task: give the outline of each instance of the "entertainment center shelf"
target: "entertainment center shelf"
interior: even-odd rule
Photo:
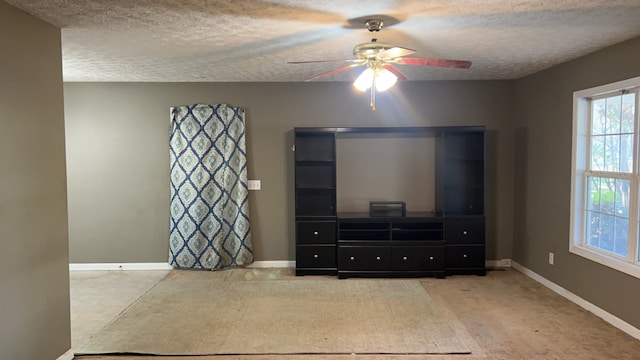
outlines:
[[[426,276],[443,277],[447,275],[470,274],[485,275],[484,162],[484,126],[465,126],[460,127],[373,127],[333,128],[294,128],[296,247],[296,275],[336,275],[340,278],[355,277],[407,277]],[[430,137],[435,140],[435,151],[423,157],[433,156],[435,161],[433,192],[435,196],[435,210],[412,212],[396,216],[371,216],[370,212],[337,211],[337,166],[336,137],[359,135],[374,138],[378,135]],[[406,199],[384,199],[404,201]]]

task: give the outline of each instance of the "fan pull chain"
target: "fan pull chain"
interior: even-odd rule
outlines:
[[[375,74],[372,81],[372,85],[370,89],[370,106],[372,110],[372,111],[376,111],[375,102],[375,95],[376,89],[375,91],[376,85],[376,78]]]

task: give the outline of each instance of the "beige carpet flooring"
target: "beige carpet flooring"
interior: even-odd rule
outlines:
[[[82,347],[76,350],[76,354],[96,354],[125,353],[167,355],[263,354],[439,354],[470,353],[469,349],[460,339],[451,324],[457,321],[442,301],[434,301],[418,280],[386,279],[351,279],[340,281],[288,280],[262,281],[219,281],[210,272],[174,271],[162,280],[131,307],[93,337]]]
[[[308,360],[312,359],[329,360],[416,360],[561,359],[640,359],[640,341],[631,337],[516,271],[510,270],[490,271],[485,277],[469,276],[455,276],[444,279],[419,279],[432,298],[443,302],[445,306],[458,321],[453,322],[457,334],[462,334],[461,339],[473,353],[469,355],[379,355],[375,354],[345,355],[294,354],[290,355],[226,355],[195,357],[153,356],[76,356],[77,360],[139,360],[156,359],[179,360]],[[216,272],[214,276],[223,281],[243,281],[250,282],[283,279],[291,280],[341,282],[345,280],[319,276],[294,277],[291,269],[238,269],[229,271]],[[88,316],[102,311],[87,299],[73,299],[74,289],[79,290],[85,287],[98,287],[105,283],[111,283],[108,278],[111,274],[104,274],[87,281],[77,281],[81,274],[72,271],[72,312],[81,318],[83,313]],[[73,337],[80,343],[86,342],[93,332],[75,326],[72,318]],[[117,300],[117,291],[113,290],[100,300],[106,304]],[[87,295],[85,290],[74,293]],[[120,286],[128,286],[122,282]]]
[[[118,317],[121,312],[136,301],[168,274],[169,270],[155,270],[153,271],[74,271],[70,272],[71,325],[72,345],[74,349],[85,343],[89,336],[97,333],[106,325]]]

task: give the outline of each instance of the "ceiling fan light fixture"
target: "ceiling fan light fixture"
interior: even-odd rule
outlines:
[[[392,87],[398,80],[397,76],[390,71],[384,68],[377,70],[375,77],[375,86],[376,90],[380,92],[385,91]]]
[[[353,84],[354,88],[361,92],[363,92],[373,87],[379,92],[385,91],[394,86],[398,79],[397,76],[390,71],[384,68],[379,68],[367,67],[356,79]]]
[[[398,81],[398,77],[390,71],[384,68],[379,68],[367,67],[356,79],[353,83],[353,87],[360,92],[364,92],[368,90],[374,86],[376,91],[385,91],[390,89]]]
[[[357,77],[353,84],[354,88],[360,92],[364,92],[369,89],[371,98],[370,106],[373,111],[375,111],[375,93],[387,90],[393,86],[397,82],[398,78],[394,73],[383,67],[380,67],[376,65],[368,65],[366,69]]]
[[[353,84],[354,88],[361,92],[368,90],[373,84],[375,73],[371,67],[367,67],[356,79]]]

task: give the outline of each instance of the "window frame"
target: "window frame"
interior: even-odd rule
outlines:
[[[573,99],[571,196],[570,235],[569,252],[625,273],[640,279],[640,258],[638,250],[640,194],[640,156],[639,152],[640,134],[640,110],[639,106],[640,96],[640,76],[627,80],[574,92]],[[589,165],[591,161],[591,101],[623,92],[621,91],[631,91],[635,92],[633,156],[632,173],[589,170]],[[589,176],[630,180],[630,195],[628,247],[628,253],[626,258],[588,245],[586,241],[586,203],[587,180]]]

